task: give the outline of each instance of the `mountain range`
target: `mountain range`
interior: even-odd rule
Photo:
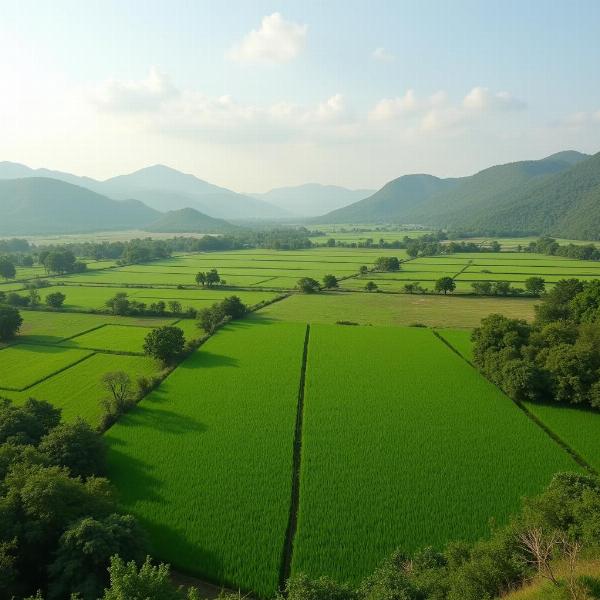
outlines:
[[[524,161],[494,166],[467,177],[448,179],[441,179],[428,174],[406,175],[389,182],[374,194],[349,206],[331,212],[315,220],[321,223],[361,223],[384,222],[424,225],[454,230],[483,232],[489,234],[546,234],[581,239],[600,239],[600,153],[592,156],[573,151],[564,151],[539,160]]]
[[[346,206],[370,196],[376,190],[360,189],[354,190],[332,185],[324,185],[316,183],[308,183],[303,185],[275,188],[263,194],[248,194],[297,217],[307,217],[321,215],[327,212]]]

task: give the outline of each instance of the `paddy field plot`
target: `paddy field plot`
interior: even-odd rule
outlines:
[[[472,362],[473,358],[473,345],[471,341],[471,335],[472,331],[469,329],[452,329],[447,328],[443,329],[439,329],[435,332],[442,337],[447,343],[469,362]]]
[[[185,572],[268,596],[276,591],[290,505],[294,431],[306,324],[240,321],[230,324],[219,332],[183,363],[151,394],[106,433],[109,446],[109,477],[119,490],[123,509],[136,515],[149,533],[152,555]]]
[[[94,353],[84,360],[22,392],[17,392],[0,390],[0,395],[8,397],[17,403],[23,402],[30,397],[50,402],[62,410],[62,418],[67,421],[72,421],[81,416],[95,427],[100,424],[100,419],[104,411],[100,401],[108,396],[101,383],[101,376],[108,372],[123,371],[131,377],[134,389],[137,379],[143,376],[147,377],[157,373],[158,369],[155,361],[147,357]]]
[[[144,341],[146,337],[154,328],[129,325],[104,325],[96,329],[62,342],[61,346],[86,349],[136,353],[142,354]]]
[[[27,344],[16,344],[0,350],[0,389],[19,390],[26,388],[84,359],[92,353],[87,351],[50,346]]]
[[[433,327],[446,327],[469,328],[478,326],[482,318],[494,313],[500,313],[512,318],[533,319],[536,300],[525,298],[513,298],[429,295],[389,294],[348,292],[323,292],[318,294],[293,294],[285,299],[262,308],[254,314],[252,318],[269,319],[280,321],[289,321],[332,324],[344,320],[366,325],[410,325],[418,323]]]
[[[298,527],[294,543],[293,570],[315,577],[325,574],[342,581],[358,582],[399,546],[408,552],[426,545],[440,547],[452,539],[474,539],[487,532],[492,517],[502,524],[520,506],[520,497],[540,492],[557,471],[578,469],[567,453],[494,386],[426,329],[327,326],[315,325],[311,329],[304,400],[304,417]]]

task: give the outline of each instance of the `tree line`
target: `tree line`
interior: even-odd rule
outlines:
[[[541,303],[535,307],[535,319],[532,323],[495,314],[483,319],[480,327],[474,330],[472,338],[474,343],[474,362],[484,375],[504,390],[508,395],[517,400],[550,401],[600,408],[600,281],[584,282],[576,279],[560,280],[544,297]]]
[[[571,243],[562,245],[557,242],[553,237],[545,236],[529,244],[523,251],[553,256],[559,256],[582,260],[589,260],[596,261],[600,260],[600,250],[593,244],[575,244]]]

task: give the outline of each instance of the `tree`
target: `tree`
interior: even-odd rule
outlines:
[[[218,325],[222,322],[226,315],[222,306],[215,302],[213,305],[202,310],[198,313],[199,325],[205,331],[210,334],[214,333]]]
[[[176,314],[180,314],[182,311],[182,307],[181,303],[175,300],[172,300],[168,302],[168,306],[171,313]]]
[[[302,292],[308,294],[318,292],[320,289],[319,283],[314,279],[309,277],[305,277],[298,280],[297,284],[297,288]]]
[[[365,290],[368,292],[373,292],[377,290],[378,290],[378,286],[372,281],[368,281],[365,286]]]
[[[52,429],[56,427],[60,421],[61,411],[46,402],[29,398],[22,406],[16,406],[8,399],[0,399],[0,444],[9,442],[19,444],[30,444],[37,445],[42,438]]]
[[[125,292],[119,292],[113,297],[106,301],[106,306],[110,308],[113,314],[118,315],[127,315],[130,311],[130,302]]]
[[[49,598],[67,598],[72,593],[79,593],[85,598],[99,598],[109,581],[108,568],[112,556],[119,555],[124,560],[134,560],[140,563],[144,556],[143,548],[145,537],[134,517],[130,515],[112,514],[103,518],[85,517],[71,525],[61,536],[53,562],[49,566],[50,581],[49,590]]]
[[[4,306],[0,305],[0,340],[4,341],[12,339],[18,332],[23,322],[23,320],[19,312],[16,308],[9,306]]]
[[[207,279],[206,274],[205,272],[198,272],[195,277],[195,281],[197,285],[201,285],[204,287],[206,284]]]
[[[184,347],[185,343],[184,333],[180,328],[171,326],[164,326],[152,330],[146,337],[144,343],[144,352],[149,355],[165,364],[171,363],[176,357],[180,355]]]
[[[335,275],[330,274],[323,276],[323,283],[324,287],[328,289],[337,288],[338,286],[338,281]]]
[[[442,292],[446,295],[447,293],[455,290],[456,286],[453,277],[443,277],[438,279],[435,283],[435,290],[438,292]]]
[[[221,279],[216,269],[212,269],[206,273],[206,286],[211,287],[220,283]]]
[[[106,589],[101,600],[200,600],[197,591],[191,587],[186,594],[183,590],[174,586],[171,582],[169,565],[162,563],[155,566],[148,555],[142,566],[138,568],[135,561],[125,562],[117,555],[113,555],[110,560],[109,574],[110,580],[110,587]]]
[[[234,295],[226,298],[222,301],[220,305],[224,315],[231,317],[232,319],[236,319],[244,317],[248,310],[247,306],[243,303],[239,297]]]
[[[79,417],[74,423],[61,423],[48,432],[42,439],[38,447],[39,451],[50,458],[52,464],[68,468],[71,475],[75,477],[87,477],[104,473],[106,468],[106,444],[103,437],[93,430],[89,424]]]
[[[101,385],[109,393],[111,397],[102,402],[107,413],[117,417],[126,412],[133,402],[132,384],[130,376],[125,372],[119,371],[105,373],[101,378]]]
[[[493,295],[493,291],[492,282],[488,281],[476,281],[471,284],[474,293],[478,295],[487,295],[485,296]]]
[[[32,307],[36,307],[40,302],[40,296],[39,292],[35,287],[31,287],[29,290],[29,305]]]
[[[540,277],[530,277],[524,281],[526,291],[533,296],[540,296],[545,290],[545,280]]]
[[[374,267],[376,271],[391,272],[400,270],[400,260],[396,257],[378,257],[375,262]]]
[[[362,265],[361,267],[360,265],[359,271],[360,275],[366,275],[368,272],[368,268],[366,265]]]
[[[0,257],[0,277],[3,277],[5,279],[14,279],[16,275],[16,269],[14,265],[8,258],[4,257]]]
[[[76,256],[69,250],[65,250],[63,251],[53,251],[46,255],[44,259],[44,265],[47,272],[61,274],[67,273],[75,271]]]
[[[497,281],[492,284],[493,294],[501,296],[507,296],[511,294],[511,286],[510,282],[506,281]]]
[[[53,308],[61,308],[66,298],[66,295],[60,292],[55,292],[47,295],[45,301],[47,305]]]

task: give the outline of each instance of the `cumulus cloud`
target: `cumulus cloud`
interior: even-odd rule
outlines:
[[[386,50],[382,47],[378,47],[373,51],[371,55],[373,59],[383,62],[391,62],[395,60],[395,56],[391,53]]]
[[[274,64],[287,62],[297,57],[304,47],[308,26],[284,20],[281,14],[276,12],[270,15],[263,17],[260,28],[252,31],[246,35],[240,43],[235,45],[227,54],[230,59],[243,64],[250,64],[267,63]]]
[[[166,74],[161,72],[153,66],[145,79],[134,81],[128,81],[108,80],[96,88],[93,93],[93,98],[98,107],[109,112],[149,112],[158,110],[163,104],[178,96],[179,92]]]
[[[384,98],[378,101],[370,113],[370,118],[374,120],[387,120],[395,118],[403,114],[416,110],[419,105],[414,89],[408,89],[403,96],[392,98]]]
[[[466,109],[482,111],[495,110],[517,110],[525,107],[525,103],[511,95],[510,93],[503,91],[493,93],[487,88],[478,86],[473,88],[463,99],[463,105]]]

